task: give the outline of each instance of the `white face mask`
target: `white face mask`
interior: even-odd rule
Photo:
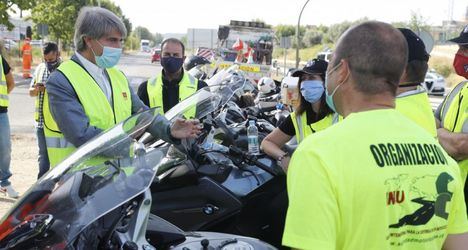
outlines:
[[[91,47],[91,49],[95,57],[96,63],[99,67],[104,68],[110,68],[115,66],[118,62],[121,56],[122,52],[122,48],[116,48],[105,46],[104,46],[96,40],[97,41],[99,45],[103,47],[103,52],[101,56],[97,56],[92,49]]]

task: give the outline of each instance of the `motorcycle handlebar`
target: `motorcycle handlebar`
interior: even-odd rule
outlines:
[[[229,148],[229,152],[232,154],[240,156],[244,159],[254,164],[266,172],[267,172],[273,176],[277,176],[279,174],[273,170],[269,167],[258,160],[256,156],[252,155],[250,155],[235,146],[231,145]]]
[[[214,124],[218,127],[223,130],[223,131],[226,135],[230,143],[230,144],[234,144],[234,141],[238,138],[238,134],[231,131],[233,130],[229,129],[225,123],[218,119],[214,119]]]
[[[276,110],[276,107],[274,106],[270,107],[261,108],[260,107],[259,112],[263,113],[266,112],[270,112]]]

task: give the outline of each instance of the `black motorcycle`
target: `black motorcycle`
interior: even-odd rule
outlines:
[[[178,145],[168,145],[153,141],[149,135],[145,137],[140,141],[150,147],[169,147],[166,164],[157,175],[166,177],[161,181],[150,186],[154,201],[150,212],[186,230],[202,230],[231,233],[254,237],[264,240],[279,247],[281,242],[287,203],[285,174],[276,161],[265,155],[250,155],[247,151],[247,138],[244,125],[226,123],[226,106],[238,92],[242,91],[244,78],[237,81],[229,81],[229,84],[211,85],[207,88],[203,89],[177,105],[166,114],[167,118],[172,120],[184,116],[195,109],[197,114],[196,118],[204,125],[203,133],[196,139],[184,140]]]

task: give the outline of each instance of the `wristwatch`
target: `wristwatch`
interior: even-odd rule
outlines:
[[[279,162],[280,162],[286,157],[290,155],[288,153],[284,153],[284,154],[278,157],[277,160]]]

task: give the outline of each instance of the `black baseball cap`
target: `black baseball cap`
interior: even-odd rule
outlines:
[[[404,28],[399,28],[406,40],[408,45],[408,62],[410,62],[414,60],[425,61],[427,62],[429,59],[429,54],[427,53],[425,45],[421,38],[412,31],[410,29]]]
[[[293,73],[292,76],[294,77],[298,77],[304,74],[325,74],[326,71],[328,66],[328,62],[324,61],[326,60],[318,59],[317,58],[310,61],[306,64],[302,70],[298,70]]]
[[[449,40],[450,41],[456,43],[460,45],[468,45],[468,25],[466,25],[462,31],[459,36]]]

